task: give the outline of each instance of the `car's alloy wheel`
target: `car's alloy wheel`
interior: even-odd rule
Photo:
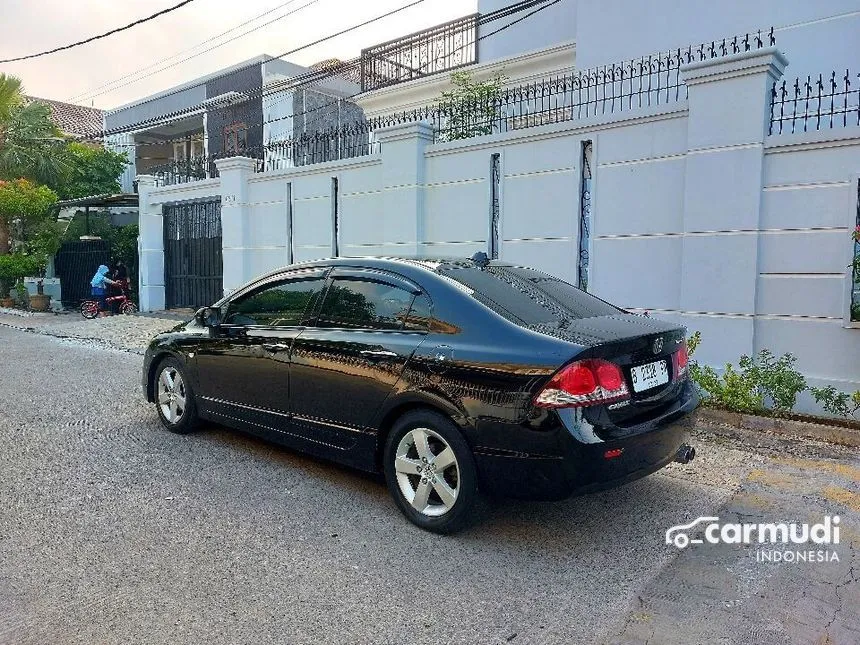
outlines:
[[[388,488],[401,512],[413,523],[426,530],[446,534],[460,530],[475,515],[475,507],[478,500],[477,473],[471,450],[457,427],[450,419],[435,411],[422,409],[410,412],[397,420],[388,435],[383,456],[383,464]]]
[[[459,467],[453,450],[439,434],[428,428],[417,427],[403,435],[398,444],[394,466],[399,487],[404,497],[416,511],[430,517],[438,517],[452,510],[456,503],[459,490]]]
[[[169,365],[162,370],[158,379],[158,402],[162,414],[169,423],[178,424],[181,420],[186,408],[187,400],[187,392],[183,378],[177,369]]]
[[[187,379],[178,361],[172,358],[168,358],[158,367],[155,386],[155,396],[158,413],[163,425],[172,432],[181,433],[187,433],[194,429],[198,422],[198,418],[194,398]]]

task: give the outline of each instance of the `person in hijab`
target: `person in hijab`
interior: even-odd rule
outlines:
[[[108,266],[104,265],[100,265],[96,273],[91,281],[91,293],[94,298],[98,299],[99,305],[100,315],[106,314],[106,302],[105,300],[108,288],[117,282],[107,277],[109,270]]]

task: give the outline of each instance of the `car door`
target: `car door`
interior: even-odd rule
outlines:
[[[289,429],[289,356],[292,342],[300,334],[306,316],[315,310],[316,301],[325,283],[325,270],[307,270],[280,276],[239,295],[227,304],[222,315],[222,323],[208,343],[202,344],[196,357],[201,400],[206,412],[230,425],[237,425],[247,429],[283,433]]]
[[[315,323],[307,326],[292,345],[290,408],[297,430],[342,451],[355,451],[355,459],[345,459],[362,468],[365,460],[373,458],[376,430],[370,427],[376,413],[399,379],[405,365],[424,338],[426,331],[419,325],[410,324],[409,313],[416,299],[428,300],[419,287],[401,276],[372,270],[339,268],[332,271]]]

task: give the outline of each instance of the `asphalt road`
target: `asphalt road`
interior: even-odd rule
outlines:
[[[0,644],[350,643],[860,643],[857,546],[860,542],[860,470],[855,456],[822,445],[788,449],[775,440],[752,451],[726,439],[699,437],[699,458],[687,467],[676,466],[617,490],[547,505],[494,501],[478,525],[454,537],[440,537],[420,531],[402,519],[379,480],[212,426],[186,438],[164,432],[138,390],[140,355],[0,327]],[[839,564],[760,564],[744,549],[732,546],[690,548],[682,552],[664,544],[665,529],[701,515],[813,519],[837,511],[844,519]]]

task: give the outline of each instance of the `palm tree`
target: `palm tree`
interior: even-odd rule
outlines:
[[[17,77],[0,74],[0,179],[9,179],[23,177],[42,183],[54,183],[64,169],[61,154],[64,144],[64,140],[52,120],[50,110],[45,104],[27,101],[23,95],[21,81]]]
[[[52,120],[50,110],[46,105],[26,100],[22,93],[21,81],[17,77],[0,74],[0,180],[7,179],[25,178],[51,185],[55,184],[65,170],[65,165],[62,158],[66,143]],[[8,222],[0,216],[0,254],[9,253],[9,235]]]
[[[0,128],[2,128],[4,123],[8,121],[13,109],[23,102],[21,79],[1,73],[0,74]]]
[[[62,155],[65,142],[52,120],[50,110],[46,105],[36,102],[21,103],[12,108],[6,122],[0,122],[0,178],[10,179],[23,177],[40,183],[54,185],[64,170]]]

